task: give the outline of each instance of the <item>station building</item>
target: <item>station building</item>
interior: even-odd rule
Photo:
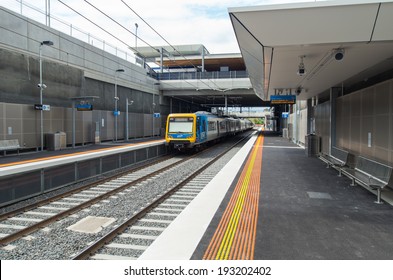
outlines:
[[[116,55],[78,39],[2,7],[0,21],[0,139],[17,139],[22,146],[28,149],[39,149],[41,134],[65,132],[67,146],[96,142],[100,142],[162,135],[166,116],[172,112],[190,112],[214,108],[271,106],[272,99],[285,96],[295,96],[288,104],[275,105],[270,120],[274,121],[273,129],[295,143],[308,146],[307,136],[313,135],[318,151],[329,153],[333,146],[351,151],[353,163],[360,154],[393,166],[393,35],[391,31],[393,8],[393,1],[330,1],[249,7],[229,8],[229,14],[242,54],[213,55],[202,45],[140,47],[130,50],[134,55]],[[47,88],[42,90],[43,100],[40,104],[40,77]],[[35,105],[50,105],[50,111],[37,110]],[[86,103],[94,110],[80,111]],[[159,66],[155,69],[148,66],[154,60]],[[43,113],[43,132],[41,128],[41,113]],[[54,45],[46,45],[49,40]]]

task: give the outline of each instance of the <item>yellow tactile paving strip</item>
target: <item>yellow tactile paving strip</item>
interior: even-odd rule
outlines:
[[[106,148],[95,150],[86,151],[59,155],[41,158],[32,159],[23,161],[20,161],[3,164],[0,164],[0,168],[19,165],[30,163],[38,162],[55,159],[64,158],[80,155],[88,154],[92,154],[98,152],[106,151],[111,150],[115,150],[121,148],[139,145],[142,144],[152,143],[157,142],[163,140],[151,140],[153,141],[140,142],[142,143],[129,144],[118,146]]]
[[[258,205],[260,189],[260,179],[262,163],[263,135],[260,135],[257,140],[249,157],[236,186],[233,194],[214,235],[204,255],[203,259],[229,260],[252,260],[254,256],[255,243],[256,237],[256,230],[258,215]]]

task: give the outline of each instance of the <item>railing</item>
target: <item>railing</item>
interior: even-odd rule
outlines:
[[[118,47],[108,43],[104,40],[97,37],[63,20],[52,15],[48,17],[45,11],[31,4],[30,4],[28,0],[2,0],[1,6],[48,26],[73,37],[94,46],[125,60],[138,65],[136,58],[134,54],[118,48]],[[43,4],[46,0],[42,0]],[[118,42],[122,45],[124,43]]]
[[[156,78],[159,80],[183,80],[204,79],[231,79],[244,78],[248,78],[248,72],[246,71],[214,71],[212,72],[172,72],[160,73],[156,73]]]

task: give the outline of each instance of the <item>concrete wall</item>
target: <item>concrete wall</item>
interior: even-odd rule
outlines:
[[[118,119],[118,139],[125,138],[125,122],[126,98],[134,102],[129,108],[129,137],[145,137],[153,135],[159,135],[165,125],[166,115],[172,112],[179,112],[187,108],[187,103],[167,97],[163,97],[155,85],[156,81],[148,76],[145,69],[79,40],[15,13],[0,6],[0,139],[18,139],[21,145],[30,148],[34,148],[40,145],[40,112],[33,109],[34,104],[39,104],[40,98],[40,91],[37,85],[40,81],[39,60],[39,48],[42,41],[48,40],[53,41],[54,46],[42,46],[43,83],[48,86],[43,92],[43,104],[51,105],[51,111],[43,111],[44,123],[44,134],[62,131],[67,132],[67,142],[70,146],[72,139],[72,103],[71,98],[85,96],[99,96],[92,103],[94,111],[88,112],[76,112],[76,144],[94,142],[94,132],[98,123],[100,135],[102,141],[114,139],[114,120],[113,111],[115,107],[115,85],[117,85],[118,109],[122,112]],[[154,132],[153,128],[153,103],[155,103],[154,112],[161,113],[161,118],[154,119]],[[117,69],[124,69],[124,72],[116,72]]]
[[[330,115],[331,105],[330,101],[329,101],[319,104],[315,107],[315,133],[319,138],[320,136],[320,151],[325,153],[328,154],[330,153],[330,147],[329,149],[330,141]]]
[[[305,137],[307,133],[307,109],[306,105],[307,105],[305,101],[297,101],[296,105],[294,107],[294,112],[289,115],[288,122],[288,135],[289,139],[293,141],[293,142],[304,146],[305,142]]]
[[[337,146],[347,150],[356,155],[362,155],[393,166],[393,79],[391,79],[372,86],[338,98],[337,101],[337,121],[336,119],[337,135],[336,140]]]
[[[34,149],[40,145],[40,112],[33,109],[34,106],[23,104],[0,103],[0,139],[18,139],[21,146]],[[76,111],[76,144],[93,143],[97,122],[101,141],[112,141],[114,138],[114,124],[115,120],[111,111],[95,110],[93,111]],[[44,135],[48,133],[66,132],[68,145],[72,145],[72,108],[51,107],[51,111],[43,111],[44,123]],[[129,113],[129,137],[132,138],[148,137],[153,135],[153,123],[152,114],[134,113]],[[118,140],[125,138],[125,112],[118,117]],[[163,116],[154,120],[154,135],[159,135],[162,121],[167,116]],[[43,144],[47,147],[47,142]]]
[[[118,73],[118,83],[125,86],[147,92],[159,94],[157,90],[154,86],[155,80],[147,76],[145,69],[128,61],[122,59],[84,42],[13,12],[0,6],[0,44],[1,48],[12,50],[16,50],[20,53],[38,62],[40,42],[47,40],[53,41],[54,46],[43,46],[42,51],[42,56],[44,60],[50,60],[62,64],[83,70],[86,77],[112,83],[117,69],[124,69],[125,73]],[[31,71],[38,71],[37,63],[30,66]]]

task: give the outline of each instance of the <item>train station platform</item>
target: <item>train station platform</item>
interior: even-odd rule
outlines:
[[[166,154],[165,140],[161,137],[136,139],[126,142],[107,142],[99,144],[53,151],[46,150],[38,152],[21,153],[18,155],[9,155],[0,157],[0,206],[5,206],[70,185],[85,180],[141,162]]]
[[[385,204],[375,204],[375,194],[360,186],[350,186],[351,180],[345,176],[339,178],[336,170],[326,168],[326,164],[314,157],[307,157],[304,149],[276,135],[266,133],[254,136],[187,207],[154,242],[139,259],[144,260],[154,259],[159,260],[243,259],[270,260],[393,260],[393,223],[392,190],[384,190],[382,197]]]
[[[93,153],[100,150],[116,149],[125,146],[129,146],[147,143],[149,143],[152,141],[164,141],[164,137],[151,137],[149,138],[145,138],[131,139],[128,141],[108,142],[104,142],[97,144],[88,144],[81,146],[77,146],[74,148],[68,147],[64,149],[54,150],[35,151],[21,152],[19,154],[13,153],[5,155],[0,155],[0,167],[12,166],[22,164],[28,162],[48,160],[54,157],[64,157],[71,156],[84,153]]]

